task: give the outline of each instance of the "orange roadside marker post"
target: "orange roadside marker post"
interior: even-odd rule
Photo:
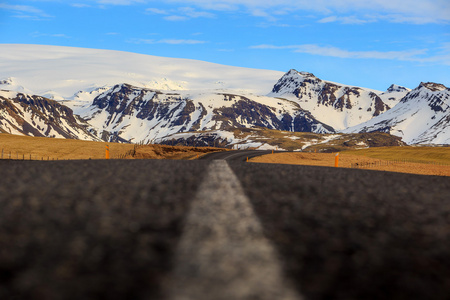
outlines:
[[[110,159],[109,146],[110,145],[106,145],[105,156],[106,159]]]
[[[335,167],[338,167],[339,161],[339,153],[336,153],[335,158]]]

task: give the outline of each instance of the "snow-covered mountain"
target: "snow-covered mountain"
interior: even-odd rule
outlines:
[[[235,93],[199,91],[162,91],[132,86],[128,84],[119,84],[95,97],[92,104],[76,106],[76,102],[72,102],[75,112],[89,122],[99,138],[114,141],[149,142],[176,133],[191,131],[199,131],[214,130],[231,131],[238,128],[262,127],[272,129],[291,131],[302,131],[320,133],[330,133],[334,132],[333,128],[316,120],[311,114],[301,109],[297,104],[290,101],[261,96],[249,95],[240,95]]]
[[[441,84],[431,83],[421,83],[417,88],[411,91],[392,109],[368,121],[342,131],[348,133],[381,131],[402,137],[402,140],[409,144],[450,144],[450,89]]]
[[[91,135],[86,128],[87,124],[75,116],[71,109],[55,101],[38,96],[33,96],[21,93],[0,90],[0,128],[2,132],[14,134],[20,134],[41,137],[50,137],[67,138],[87,140],[98,140],[95,136]]]
[[[300,132],[276,131],[263,128],[241,128],[233,131],[213,130],[206,132],[190,132],[178,133],[158,139],[155,142],[159,144],[174,145],[207,146],[215,146],[236,149],[280,150],[297,151],[315,151],[331,153],[354,149],[364,149],[369,147],[398,146],[405,146],[406,144],[398,137],[379,132],[371,133],[367,133],[345,134],[341,133],[335,134],[320,134]],[[272,139],[267,137],[276,137]]]
[[[322,80],[310,73],[297,71],[292,69],[279,79],[268,96],[284,98],[294,101],[299,104],[302,108],[311,112],[311,114],[319,120],[331,126],[337,130],[341,130],[364,122],[387,111],[391,107],[381,99],[381,92],[358,87],[353,87]],[[404,96],[408,91],[401,92],[397,90],[384,98],[393,98],[392,103],[394,104]]]
[[[0,82],[9,79],[13,81],[13,86],[0,85],[0,89],[13,90],[17,88],[27,89],[18,91],[35,95],[39,95],[56,100],[62,100],[73,99],[79,91],[90,92],[103,87],[109,88],[117,84],[126,83],[136,86],[162,90],[233,90],[240,93],[253,94],[267,94],[275,82],[282,76],[284,72],[228,66],[195,60],[160,57],[119,51],[53,46],[41,45],[1,44],[0,59]]]
[[[386,92],[387,94],[397,92],[408,92],[412,90],[395,84],[392,84],[387,90]]]
[[[324,133],[339,131],[351,132],[384,130],[400,136],[409,143],[448,143],[450,137],[447,105],[446,88],[436,84],[422,84],[421,93],[394,84],[384,92],[321,80],[310,73],[291,70],[287,73],[227,66],[194,60],[167,58],[118,51],[35,45],[20,45],[2,44],[0,54],[0,89],[2,93],[0,112],[0,131],[36,135],[134,142],[162,140],[176,133],[210,131],[220,132],[220,136],[227,136],[227,132],[240,128],[262,127],[279,130]],[[441,99],[443,105],[423,104],[439,102],[431,99]],[[404,128],[402,124],[408,124],[417,117],[417,122]],[[424,111],[433,111],[422,117]]]
[[[400,101],[411,89],[393,84],[387,89],[387,91],[378,95],[383,101],[386,104],[391,108],[392,108],[400,102]]]

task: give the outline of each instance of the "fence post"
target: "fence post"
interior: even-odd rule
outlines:
[[[338,152],[335,156],[335,167],[338,167],[339,161],[339,154]]]

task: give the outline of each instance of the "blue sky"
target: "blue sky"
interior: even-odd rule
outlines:
[[[319,78],[346,84],[384,90],[393,83],[415,89],[421,81],[439,82],[450,88],[450,0],[273,0],[269,1],[253,0],[169,0],[163,1],[141,0],[13,0],[0,0],[0,43],[39,44],[118,50],[160,56],[195,59],[228,65],[284,71],[292,68],[313,73]]]

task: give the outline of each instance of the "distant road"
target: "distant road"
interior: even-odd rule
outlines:
[[[0,161],[0,299],[151,299],[164,300],[193,299],[197,300],[286,299],[447,299],[450,294],[450,186],[449,177],[428,176],[322,167],[242,163],[242,158],[255,152],[240,152],[241,156],[231,156],[224,160],[169,161],[165,160],[13,161]]]
[[[240,162],[246,161],[248,157],[249,159],[255,157],[272,153],[272,150],[236,150],[232,151],[220,152],[210,153],[205,155],[199,158],[202,160],[217,160],[238,161],[242,161]],[[282,152],[287,152],[285,151],[274,151],[275,153]]]

